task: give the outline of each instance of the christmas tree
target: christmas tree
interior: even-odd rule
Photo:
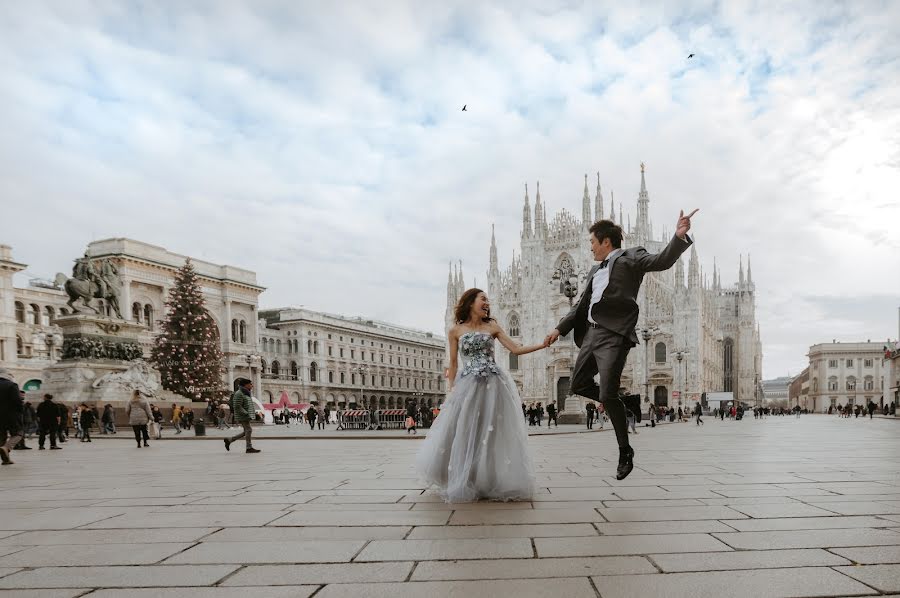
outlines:
[[[218,330],[215,322],[204,307],[204,301],[193,265],[188,259],[175,275],[175,283],[166,302],[167,316],[161,326],[161,332],[155,339],[151,352],[151,361],[160,372],[163,388],[194,401],[202,401],[221,398],[226,392],[222,378],[223,370],[223,354],[220,348]]]

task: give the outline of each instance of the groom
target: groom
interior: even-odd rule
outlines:
[[[659,254],[650,254],[642,247],[621,249],[623,234],[621,227],[609,220],[599,220],[590,227],[590,243],[594,259],[599,262],[589,273],[587,287],[573,308],[546,337],[545,343],[550,344],[574,329],[576,345],[581,348],[575,364],[571,385],[571,393],[602,402],[615,430],[620,453],[616,479],[623,480],[633,469],[634,450],[629,445],[626,418],[626,406],[618,395],[621,374],[630,348],[638,344],[635,332],[639,310],[636,300],[645,272],[668,270],[693,241],[686,235],[691,226],[691,218],[698,210],[696,209],[687,216],[681,211],[676,227],[675,236]],[[599,387],[593,380],[599,373]],[[632,411],[641,408],[629,406]]]

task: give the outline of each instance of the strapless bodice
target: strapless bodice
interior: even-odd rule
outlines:
[[[460,337],[459,350],[463,360],[463,368],[461,372],[461,376],[473,375],[483,377],[501,373],[495,361],[494,350],[494,339],[491,334],[483,332],[467,332]]]

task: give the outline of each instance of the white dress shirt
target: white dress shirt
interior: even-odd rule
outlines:
[[[592,279],[592,293],[591,300],[588,312],[588,321],[592,324],[596,324],[591,315],[593,306],[600,301],[609,282],[610,268],[608,264],[605,268],[598,268],[595,272]],[[624,251],[619,247],[608,254],[607,263]]]

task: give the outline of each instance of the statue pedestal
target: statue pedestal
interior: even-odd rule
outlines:
[[[577,395],[568,395],[565,399],[565,409],[559,413],[558,418],[559,423],[564,424],[584,424],[586,421],[586,416],[583,411],[586,400],[585,398]]]
[[[90,314],[75,314],[56,318],[55,322],[63,331],[63,350],[62,359],[45,369],[46,382],[41,388],[54,396],[54,400],[67,404],[70,408],[83,402],[101,409],[105,404],[112,404],[122,420],[122,410],[136,388],[150,397],[151,402],[189,404],[190,400],[162,389],[158,372],[142,359],[138,336],[146,329],[141,325],[113,318]]]

